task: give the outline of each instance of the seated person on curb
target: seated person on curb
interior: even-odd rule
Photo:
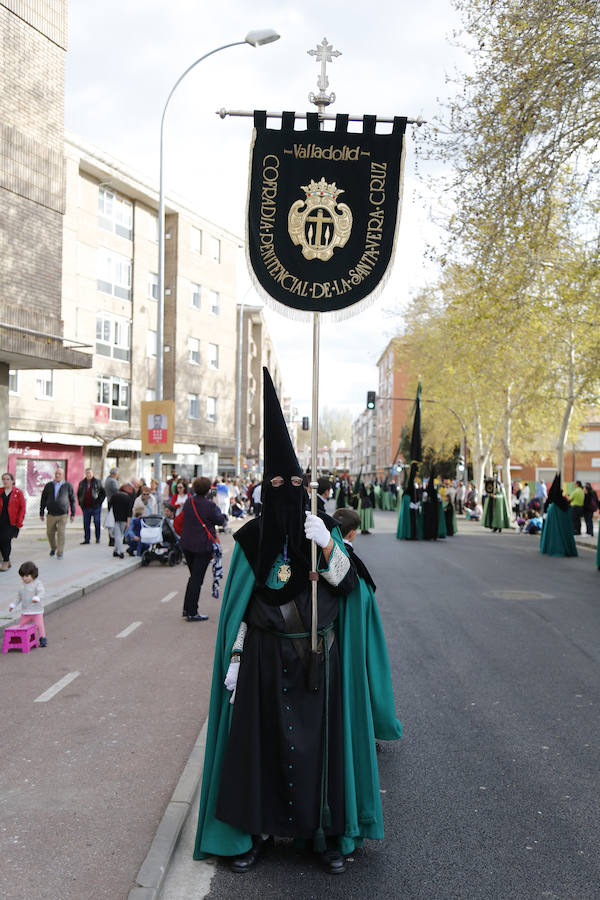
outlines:
[[[144,551],[148,549],[148,545],[141,542],[141,519],[146,513],[146,507],[139,497],[134,504],[132,517],[124,536],[124,542],[129,544],[127,552],[129,556],[141,556]]]
[[[478,501],[472,509],[465,508],[465,515],[467,519],[480,520],[482,515],[482,506]]]

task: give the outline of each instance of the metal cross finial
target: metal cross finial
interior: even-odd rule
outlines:
[[[329,80],[326,73],[326,66],[327,62],[332,62],[333,58],[340,56],[341,52],[333,49],[333,45],[328,43],[327,39],[323,38],[322,42],[314,49],[307,51],[309,55],[316,57],[316,61],[321,63],[321,71],[317,83],[319,90],[319,94],[309,93],[309,101],[317,106],[320,116],[324,108],[335,101],[336,97],[335,93],[327,94],[326,90],[329,84]]]

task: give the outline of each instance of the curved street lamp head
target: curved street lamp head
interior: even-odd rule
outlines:
[[[249,32],[245,37],[244,41],[252,46],[257,47],[279,40],[280,36],[274,29],[260,29]]]

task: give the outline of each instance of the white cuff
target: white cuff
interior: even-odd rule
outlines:
[[[242,652],[243,650],[245,638],[247,630],[247,623],[244,621],[242,621],[239,628],[235,641],[232,648],[231,653],[233,653],[236,651]]]
[[[334,546],[330,554],[328,570],[318,572],[327,582],[333,586],[339,585],[349,570],[350,568],[350,561],[348,556],[342,551],[338,545],[334,542]]]

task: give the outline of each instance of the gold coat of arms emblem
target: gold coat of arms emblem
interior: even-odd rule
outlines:
[[[317,259],[325,262],[332,256],[335,248],[344,246],[348,240],[351,232],[353,217],[349,206],[343,203],[338,203],[337,199],[344,190],[337,187],[335,183],[329,184],[322,177],[318,183],[312,180],[308,186],[301,186],[306,195],[305,200],[298,200],[293,203],[288,213],[288,231],[294,245],[302,245],[302,254],[307,260]]]

